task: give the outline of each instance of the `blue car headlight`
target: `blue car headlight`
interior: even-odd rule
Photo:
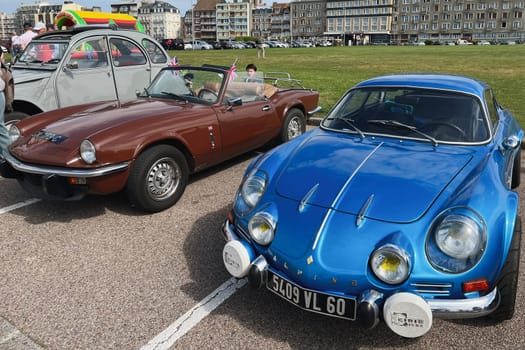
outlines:
[[[410,260],[407,252],[393,244],[385,244],[375,251],[373,253],[370,259],[370,267],[377,278],[388,284],[399,284],[403,282],[408,278],[410,271]]]
[[[485,223],[478,214],[466,208],[455,208],[446,211],[437,218],[432,226],[427,240],[426,247],[427,255],[430,262],[434,267],[445,272],[456,273],[461,273],[473,267],[480,259],[485,249],[486,245],[487,236]]]
[[[267,212],[261,212],[254,215],[249,221],[248,226],[248,230],[250,235],[254,241],[261,245],[269,245],[273,240],[275,232],[276,222],[275,218]]]
[[[266,173],[255,168],[244,180],[239,189],[236,196],[234,207],[236,213],[241,216],[245,216],[258,204],[266,189],[268,179]]]

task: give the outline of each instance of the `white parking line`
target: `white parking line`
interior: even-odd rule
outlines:
[[[240,280],[232,277],[216,289],[182,316],[146,344],[139,350],[167,350],[180,338],[188,332],[239,289],[243,287],[247,282],[246,278]],[[32,198],[4,208],[0,208],[0,215],[32,204],[41,200]]]
[[[216,308],[247,283],[247,279],[237,279],[232,277],[220,286],[200,302],[173,323],[139,350],[165,350],[170,348],[175,342],[189,331]]]
[[[17,203],[13,205],[2,208],[0,208],[0,214],[2,214],[21,208],[32,204],[40,201],[40,199],[33,198],[22,202]]]

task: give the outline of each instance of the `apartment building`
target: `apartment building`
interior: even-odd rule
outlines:
[[[323,37],[326,30],[326,0],[311,0],[309,1],[295,1],[291,2],[291,35],[292,39],[305,40],[312,38]]]
[[[251,35],[252,13],[251,4],[248,2],[224,2],[216,4],[216,40],[227,40],[234,39],[237,37],[247,37]]]
[[[167,2],[157,0],[152,3],[145,4],[138,9],[138,20],[143,26],[146,32],[157,40],[168,38],[180,38],[182,34],[180,10]]]
[[[525,0],[493,0],[483,1],[461,0],[396,0],[391,31],[393,41],[397,42],[428,41],[444,43],[449,42],[454,42],[460,39],[475,41],[485,40],[495,42],[521,41],[525,40],[524,18]]]

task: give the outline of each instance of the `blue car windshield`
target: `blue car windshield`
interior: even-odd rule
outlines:
[[[490,136],[487,119],[479,100],[474,96],[448,91],[425,89],[381,87],[356,89],[352,90],[343,97],[320,125],[324,128],[344,132],[356,133],[364,137],[369,134],[419,139],[436,143],[442,142],[449,143],[479,143],[487,141]]]

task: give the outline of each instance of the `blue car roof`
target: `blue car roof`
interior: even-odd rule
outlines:
[[[411,73],[409,74],[396,74],[377,77],[364,81],[356,85],[355,88],[382,86],[402,86],[418,88],[425,88],[445,90],[449,90],[476,95],[482,100],[484,95],[484,90],[488,88],[488,85],[475,79],[463,76],[443,74],[415,73]]]

